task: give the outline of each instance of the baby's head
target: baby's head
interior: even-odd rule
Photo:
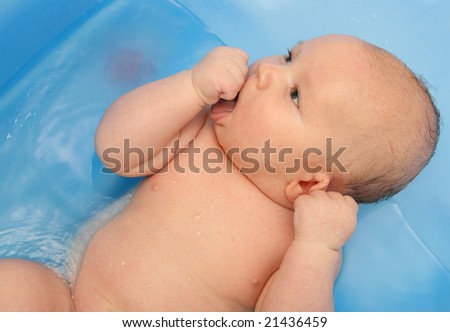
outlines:
[[[349,153],[348,167],[349,173],[343,176],[337,176],[337,189],[353,197],[359,202],[375,202],[392,196],[401,190],[416,177],[427,164],[434,153],[439,135],[439,113],[428,90],[425,82],[414,74],[404,63],[388,52],[376,46],[362,42],[362,50],[365,55],[368,67],[366,73],[374,86],[379,87],[377,92],[375,88],[367,93],[367,104],[362,109],[365,116],[361,118],[361,124],[358,135],[362,144],[354,146]]]
[[[288,56],[275,56],[259,60],[250,67],[249,77],[241,91],[233,112],[214,124],[219,143],[227,150],[231,148],[263,147],[268,138],[274,154],[257,152],[253,155],[263,166],[270,162],[271,172],[264,167],[247,175],[251,181],[270,197],[281,204],[288,206],[299,194],[318,189],[336,191],[350,195],[359,202],[375,202],[393,195],[405,187],[426,165],[434,152],[439,132],[439,115],[425,84],[419,79],[398,59],[386,51],[354,37],[339,35],[330,35],[299,43],[293,48]],[[330,167],[331,154],[340,148],[346,149],[339,157],[339,167]],[[245,167],[248,161],[236,154],[232,161],[239,167]],[[293,172],[285,171],[294,169],[296,157],[301,159],[303,167]],[[293,153],[285,153],[279,158],[282,148],[291,148]]]

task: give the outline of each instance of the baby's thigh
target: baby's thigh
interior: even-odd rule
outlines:
[[[17,259],[2,259],[0,263],[0,311],[72,311],[72,304],[70,291],[64,281],[60,278],[51,270],[37,263],[25,260]]]

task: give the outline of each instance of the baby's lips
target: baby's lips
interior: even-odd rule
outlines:
[[[211,109],[211,117],[214,121],[227,115],[231,113],[234,109],[234,103],[229,101],[220,101],[214,105]]]
[[[236,104],[236,99],[230,100],[228,100],[220,99],[216,104],[212,106],[210,113],[211,113],[211,118],[214,122],[215,121],[229,114],[233,111]]]
[[[219,99],[219,101],[212,107],[211,111],[214,112],[226,111],[229,112],[233,111],[236,104],[236,98],[232,100]]]

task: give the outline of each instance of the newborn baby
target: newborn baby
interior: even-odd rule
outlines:
[[[224,46],[213,50],[191,69],[140,87],[119,98],[105,113],[96,133],[96,150],[106,166],[124,176],[147,176],[136,190],[128,206],[97,233],[88,246],[73,292],[75,311],[333,311],[333,286],[340,269],[341,249],[356,227],[357,202],[374,202],[397,193],[418,174],[432,156],[438,136],[438,113],[426,88],[402,62],[387,52],[354,37],[339,35],[330,35],[298,43],[287,54],[260,59],[248,68],[246,52]]]

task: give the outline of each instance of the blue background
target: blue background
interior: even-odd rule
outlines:
[[[336,309],[343,311],[450,311],[450,199],[448,195],[449,179],[446,172],[450,139],[446,126],[450,105],[450,42],[450,3],[442,0],[386,1],[355,1],[236,0],[122,1],[80,0],[76,1],[25,1],[5,0],[0,3],[0,219],[0,257],[21,257],[37,260],[62,272],[70,241],[83,222],[115,200],[137,181],[100,173],[100,165],[93,151],[93,134],[103,111],[119,95],[147,81],[157,79],[193,65],[210,49],[223,43],[244,49],[253,61],[262,56],[283,53],[297,41],[331,33],[343,33],[357,36],[386,49],[398,56],[415,72],[425,77],[442,115],[443,127],[436,155],[424,171],[405,190],[388,201],[360,208],[358,230],[345,248],[343,267],[335,289]]]

